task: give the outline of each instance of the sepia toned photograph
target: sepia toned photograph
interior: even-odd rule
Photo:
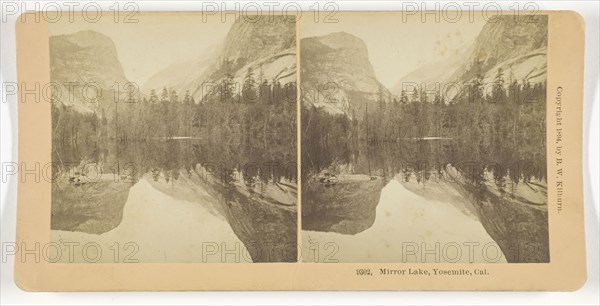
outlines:
[[[103,6],[93,20],[92,7],[20,12],[18,7],[10,4],[2,38],[14,36],[14,52],[1,55],[16,62],[1,67],[16,72],[4,86],[8,122],[3,119],[2,143],[14,143],[2,168],[3,190],[9,190],[2,213],[2,283],[20,292],[177,291],[430,291],[571,291],[595,286],[593,268],[597,253],[590,197],[589,147],[590,102],[593,98],[594,65],[590,66],[589,19],[576,11],[530,10],[532,2],[502,10],[453,4],[426,3],[379,4],[368,11],[353,10],[345,4],[285,2],[261,11],[256,3],[181,3],[175,7],[135,2]]]
[[[548,19],[546,15],[526,16],[502,16],[463,18],[453,22],[431,18],[424,22],[420,15],[396,13],[347,13],[338,14],[336,23],[319,23],[303,20],[300,24],[301,135],[302,191],[302,258],[304,262],[397,263],[546,263],[550,261],[549,247],[546,118]]]
[[[51,242],[60,243],[66,253],[70,244],[87,247],[86,252],[77,252],[74,259],[63,255],[59,262],[150,263],[202,263],[293,262],[297,261],[296,26],[295,19],[283,16],[259,16],[223,20],[218,16],[204,16],[200,13],[159,13],[137,13],[135,21],[116,23],[108,17],[94,24],[80,19],[49,24],[50,79],[52,83],[52,148],[53,178],[51,196]]]

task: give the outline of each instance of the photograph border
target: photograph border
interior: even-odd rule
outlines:
[[[180,264],[176,263],[60,264],[45,261],[34,254],[24,258],[15,257],[15,281],[20,288],[27,291],[132,291],[233,290],[514,290],[569,291],[579,289],[586,281],[586,265],[583,208],[583,88],[584,22],[580,15],[571,11],[542,11],[538,14],[548,15],[547,132],[548,199],[550,263],[489,264],[375,263],[289,263]],[[50,238],[50,183],[44,180],[34,180],[31,173],[20,171],[18,186],[17,231],[16,244],[32,250],[36,244],[46,245]],[[27,170],[38,164],[42,167],[51,162],[50,103],[36,103],[33,95],[24,95],[18,107],[19,164],[28,165]],[[36,83],[45,84],[50,82],[48,26],[45,22],[17,22],[17,72],[19,84]],[[379,268],[400,269],[469,269],[484,269],[488,275],[470,276],[378,275]],[[555,99],[558,87],[562,87],[562,153],[556,154],[557,127]],[[301,192],[298,192],[298,242],[301,243]],[[555,174],[560,166],[563,170],[561,195],[556,192],[557,180]],[[299,34],[296,38],[297,81],[300,74]],[[401,12],[341,12],[338,14],[397,14]],[[298,129],[297,159],[301,157],[301,129]],[[373,276],[358,275],[358,269],[369,269],[374,272]],[[557,209],[557,197],[562,200],[562,210]],[[557,157],[562,159],[562,165],[556,166]],[[301,21],[296,24],[296,34],[301,26]],[[298,162],[298,178],[302,167]],[[301,94],[297,99],[299,111]],[[165,11],[148,14],[166,14]],[[297,186],[301,190],[300,179]]]

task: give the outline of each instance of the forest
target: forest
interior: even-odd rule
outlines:
[[[72,107],[59,102],[52,103],[52,127],[53,161],[65,169],[86,162],[99,163],[112,168],[117,164],[134,164],[138,175],[151,171],[155,174],[162,171],[176,178],[178,170],[191,167],[199,163],[224,163],[224,171],[230,174],[245,163],[266,163],[274,161],[281,164],[296,163],[296,83],[281,84],[276,80],[266,80],[260,70],[257,76],[252,69],[248,69],[242,84],[234,84],[232,73],[226,73],[216,88],[196,102],[189,91],[181,94],[164,86],[160,93],[152,89],[148,95],[134,94],[132,90],[125,94],[125,98],[112,105],[98,105],[96,113],[80,113]],[[295,173],[260,173],[255,167],[244,176],[259,176],[266,181],[274,176],[294,178]]]
[[[428,94],[423,88],[416,88],[410,93],[403,91],[399,97],[388,98],[380,92],[378,101],[373,101],[361,110],[351,110],[350,116],[329,114],[311,106],[304,106],[302,110],[302,143],[303,179],[339,164],[352,164],[355,171],[372,175],[392,176],[396,173],[404,173],[406,178],[416,175],[418,180],[427,180],[431,174],[442,174],[443,166],[452,165],[474,181],[482,181],[487,171],[491,171],[498,186],[503,188],[507,177],[517,183],[523,180],[546,178],[546,84],[513,80],[506,84],[503,71],[498,69],[493,84],[483,84],[481,75],[477,75],[462,92],[451,99],[446,100],[443,93]]]

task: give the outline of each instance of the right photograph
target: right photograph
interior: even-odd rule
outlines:
[[[301,215],[302,237],[301,261],[323,263],[347,262],[352,263],[545,263],[550,262],[548,220],[546,129],[546,101],[548,17],[541,15],[519,16],[472,12],[457,16],[451,12],[424,15],[395,12],[350,13],[340,12],[324,22],[306,18],[300,21],[301,147]]]

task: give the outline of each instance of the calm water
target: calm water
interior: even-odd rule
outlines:
[[[476,182],[483,179],[486,169],[492,172],[497,180],[509,178],[516,182],[531,179],[546,179],[546,159],[545,146],[532,144],[527,144],[511,146],[480,143],[473,141],[449,139],[428,139],[426,140],[408,140],[367,145],[365,141],[352,143],[346,142],[330,143],[318,147],[303,146],[303,176],[318,173],[335,165],[344,165],[357,174],[366,174],[383,177],[386,182],[393,178],[396,174],[403,173],[406,179],[415,179],[425,182],[429,180],[439,178],[446,166],[450,165],[457,168],[468,178]]]
[[[194,174],[194,170],[199,163],[214,178],[218,178],[217,184],[210,183],[200,187],[212,193],[221,205],[221,211],[238,238],[246,245],[254,262],[290,262],[296,260],[297,248],[297,219],[296,206],[291,204],[281,205],[268,195],[262,193],[263,187],[271,185],[270,190],[279,190],[295,199],[296,155],[295,149],[290,152],[290,143],[271,141],[266,147],[264,143],[254,145],[195,139],[170,140],[142,141],[116,144],[109,140],[102,143],[87,143],[66,149],[62,148],[60,157],[55,152],[54,161],[62,160],[62,170],[76,169],[79,164],[93,163],[101,166],[103,173],[136,183],[144,174],[150,174],[154,180],[163,180],[174,183],[183,175]],[[69,206],[68,199],[57,193],[53,196],[53,204]],[[109,200],[98,199],[100,205],[107,205]],[[246,191],[239,188],[241,182],[246,186]],[[256,187],[261,187],[260,192],[251,192]],[[197,171],[196,175],[206,175]],[[128,188],[121,192],[128,193]]]
[[[266,147],[262,143],[254,145],[250,143],[242,144],[223,141],[195,139],[173,139],[169,140],[136,141],[116,143],[113,139],[99,142],[84,142],[77,145],[60,149],[60,157],[55,149],[53,160],[60,163],[62,171],[83,164],[96,163],[101,166],[103,173],[126,175],[132,179],[137,180],[147,173],[151,173],[156,181],[161,173],[168,180],[172,179],[176,180],[182,171],[192,171],[198,163],[226,184],[237,178],[234,173],[240,173],[244,179],[260,179],[264,182],[277,181],[283,178],[292,181],[296,180],[295,151],[290,152],[288,144],[272,142]]]

